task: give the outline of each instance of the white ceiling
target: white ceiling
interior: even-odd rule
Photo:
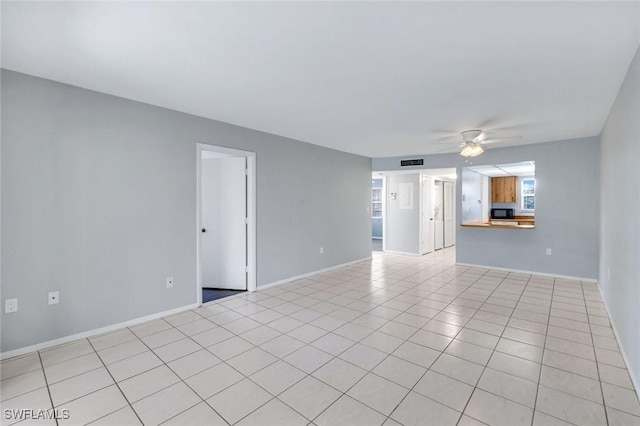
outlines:
[[[431,143],[471,127],[497,132],[497,136],[523,136],[497,147],[598,135],[640,41],[640,2],[160,2],[23,2],[2,2],[2,67],[349,152],[375,157],[457,151],[457,137],[448,146]]]

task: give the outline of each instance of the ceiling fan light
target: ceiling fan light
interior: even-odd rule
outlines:
[[[466,157],[475,157],[481,155],[484,151],[483,147],[480,145],[476,143],[467,143],[460,153],[461,156]]]

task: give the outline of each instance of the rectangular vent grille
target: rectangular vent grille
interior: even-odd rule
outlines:
[[[401,160],[401,167],[410,166],[420,166],[424,165],[424,159],[411,159],[409,160]]]

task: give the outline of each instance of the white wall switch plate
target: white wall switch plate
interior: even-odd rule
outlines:
[[[172,276],[166,278],[166,287],[169,288],[173,288],[174,286],[174,277]]]
[[[552,254],[552,250],[551,248],[547,248],[546,251],[546,255],[551,256]]]

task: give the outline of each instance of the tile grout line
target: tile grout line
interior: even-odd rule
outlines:
[[[314,374],[313,373],[329,363],[334,359],[337,358],[352,365],[356,365],[348,361],[344,360],[341,358],[339,358],[339,355],[347,351],[351,348],[355,346],[357,344],[361,344],[368,347],[370,346],[360,343],[362,339],[360,341],[356,342],[348,348],[341,352],[340,354],[333,356],[333,358],[315,369],[312,373],[307,373],[307,376],[294,384],[287,389],[289,389],[294,386],[301,381],[310,376],[328,386],[336,390],[342,394],[334,401],[326,407],[312,419],[311,420],[312,423],[314,421],[326,411],[345,395],[350,398],[365,406],[366,407],[370,408],[379,413],[384,417],[385,417],[385,420],[389,418],[390,415],[386,415],[369,406],[354,398],[348,395],[347,394],[348,391],[355,386],[370,373],[375,375],[379,377],[376,373],[373,372],[373,368],[374,369],[392,355],[391,353],[385,355],[387,355],[387,356],[375,365],[372,369],[368,370],[365,370],[366,374],[358,380],[345,391],[344,392],[321,380],[312,375]],[[306,419],[307,417],[300,413],[292,407],[291,407],[285,402],[281,400],[276,396],[275,398],[282,402],[291,408]],[[371,311],[376,308],[373,308],[368,311],[363,313],[354,319],[354,320],[362,316],[371,312]],[[447,283],[441,283],[444,285],[437,287],[439,288],[430,293],[431,294],[436,293],[434,292],[441,288]],[[379,329],[384,326],[380,326],[372,331],[369,335],[379,330]],[[409,288],[414,288],[420,285],[420,283],[417,283],[417,284]],[[416,305],[417,305],[417,303],[406,309],[407,310]],[[345,325],[352,322],[353,320],[343,324]],[[378,304],[377,307],[383,306],[382,305],[382,304]],[[278,394],[280,395],[286,391],[286,390]],[[417,333],[420,329],[413,333],[413,334]],[[392,320],[387,320],[387,324],[388,323]],[[329,331],[328,333],[332,333],[335,329],[333,331]],[[403,294],[405,293],[399,293],[399,295]],[[283,358],[282,361],[286,362]],[[408,289],[404,291],[408,291],[410,289]],[[406,312],[406,310],[404,311],[400,311],[402,312]],[[409,339],[405,339],[405,343],[407,340]],[[393,412],[396,409],[394,408],[395,409],[391,411]],[[378,350],[374,348],[373,348],[371,349]],[[385,378],[384,378],[382,379],[389,380]],[[368,295],[363,297],[363,298],[368,296]],[[379,317],[385,319],[387,318]],[[324,314],[327,315],[331,315],[329,314]],[[431,318],[429,322],[432,320]],[[372,294],[371,292],[369,295]],[[360,300],[362,299],[357,299]],[[374,315],[376,314],[371,314]],[[316,339],[317,340],[320,338]],[[329,354],[332,355],[334,354]],[[248,413],[247,416],[249,415]]]
[[[589,334],[591,339],[591,347],[594,352],[595,361],[587,358],[569,353],[547,348],[546,346],[546,342],[548,335],[545,335],[545,343],[544,352],[548,351],[558,353],[565,356],[569,356],[594,363],[599,376],[597,379],[578,373],[554,366],[547,366],[547,367],[558,370],[563,372],[592,380],[597,381],[600,389],[601,389],[602,403],[599,403],[579,395],[562,390],[539,384],[539,386],[543,386],[560,393],[565,394],[578,399],[583,400],[589,403],[598,404],[602,406],[605,412],[605,419],[608,425],[608,417],[606,413],[606,405],[604,399],[604,394],[602,388],[602,380],[600,379],[598,362],[595,353],[596,346],[591,332],[588,333],[555,325],[553,326],[567,331],[579,332],[585,334]],[[582,299],[586,306],[586,300],[584,297],[584,290],[582,282],[580,282],[581,292]],[[557,418],[559,417],[545,413],[543,414],[550,416],[568,423],[572,423],[566,420]],[[590,331],[590,322],[587,318],[587,322],[576,320],[571,320],[583,323],[589,326]],[[571,341],[572,343],[587,346],[589,345],[575,341]],[[547,331],[549,330],[550,324],[548,324]],[[563,317],[556,317],[557,318],[563,319]],[[546,367],[545,363],[541,365]],[[555,284],[554,286],[554,294],[555,292]],[[552,316],[550,311],[550,313],[550,319]]]
[[[370,370],[359,380],[350,387],[344,394],[346,395],[348,391],[357,385],[365,377],[370,373],[396,384],[398,383],[396,383],[375,373],[373,370],[376,368],[387,359],[392,356],[395,351],[395,348],[392,352],[387,354],[387,356],[378,363]],[[429,368],[425,368],[425,372],[416,382],[409,390],[405,396],[400,400],[389,414],[390,415],[386,415],[374,409],[376,411],[385,416],[385,422],[390,419],[391,419],[391,415],[404,400],[408,394],[412,391],[415,386],[421,379],[429,370],[430,366]],[[424,329],[422,328],[431,322],[434,321],[435,316],[431,318],[425,324],[425,325],[419,328],[407,338],[405,339],[404,340],[403,344],[409,341],[409,339],[419,332],[419,331]],[[446,283],[441,283],[442,285],[440,286],[435,290],[430,293],[430,295],[431,295],[435,293],[446,285],[448,284],[448,282]],[[417,302],[410,307],[408,308],[404,311],[402,311],[402,313],[406,313],[407,311],[415,306],[417,306],[419,302]],[[439,310],[438,315],[443,312],[445,308],[449,306],[451,303],[450,301],[449,303],[445,305],[445,307]],[[414,286],[406,290],[405,292],[409,290],[417,287],[421,285],[423,283],[421,282],[422,283],[418,283]],[[432,365],[435,363],[442,353],[444,353],[445,348],[441,353],[431,364]],[[362,402],[352,397],[350,397],[357,401],[361,403],[362,403]],[[389,320],[388,320],[387,324],[392,321],[394,320],[393,319]],[[382,326],[375,330],[375,331],[379,330]],[[403,386],[399,384],[397,384],[405,388],[406,389],[407,388]],[[428,279],[425,279],[424,281],[428,281]],[[400,293],[401,295],[406,293],[402,292],[404,293]],[[369,345],[363,344],[367,347]],[[379,305],[377,306],[381,306],[383,305]],[[425,367],[419,366],[423,368]],[[366,404],[363,403],[365,406]],[[430,299],[433,300],[435,299]],[[402,345],[398,346],[399,347]],[[418,364],[413,364],[416,365]],[[329,408],[328,406],[327,409]]]
[[[360,343],[359,341],[355,342],[339,354],[338,355],[334,355],[330,353],[324,351],[310,344],[320,339],[329,334],[334,334],[333,332],[338,328],[342,327],[344,325],[351,323],[353,320],[346,322],[342,325],[332,330],[328,330],[321,328],[324,331],[326,331],[326,333],[310,342],[301,342],[306,344],[298,349],[288,354],[284,358],[278,357],[278,360],[284,362],[289,365],[299,370],[299,368],[291,364],[284,359],[287,356],[298,351],[307,346],[308,346],[326,353],[332,356],[332,358],[326,362],[314,369],[310,374],[305,371],[301,370],[306,375],[297,381],[287,388],[281,391],[278,395],[274,395],[273,398],[268,401],[264,404],[248,413],[243,417],[236,422],[238,422],[247,417],[262,407],[270,402],[274,399],[277,399],[279,402],[284,404],[295,412],[303,417],[303,418],[308,419],[305,415],[301,413],[278,397],[283,394],[288,390],[295,386],[297,384],[309,377],[319,381],[325,385],[330,387],[336,390],[342,394],[334,401],[330,404],[312,419],[311,418],[311,422],[321,415],[325,411],[346,394],[346,391],[344,392],[317,378],[317,377],[313,376],[313,373],[326,365],[336,358],[339,358],[339,355],[347,351],[351,348]],[[324,316],[331,316],[330,313],[336,311],[347,305],[341,305],[341,307],[334,310],[328,313],[324,313],[317,311],[313,311],[323,315],[315,319],[308,322],[300,321],[304,324],[290,330],[285,333],[280,334],[283,335],[288,335],[288,333],[306,325],[312,325],[311,322],[315,321],[315,320]],[[257,373],[267,368],[272,365],[277,361],[274,362],[256,371],[252,375]],[[354,320],[368,313],[375,308],[373,308],[365,312],[362,312],[358,317],[354,318]],[[251,377],[247,376],[245,377],[254,383],[262,389],[264,389],[260,385],[252,380]],[[278,336],[274,338],[262,343],[260,346],[271,341],[281,336]],[[319,303],[325,302],[330,303],[332,302],[326,302],[332,298],[323,300],[319,299]],[[283,314],[284,316],[296,319],[290,316],[292,314],[296,312],[292,312],[291,314]],[[285,303],[295,303],[295,299],[290,301],[286,301]],[[302,307],[301,310],[305,309],[314,310],[309,307]],[[331,284],[332,287],[341,286],[338,284]],[[350,340],[352,340],[345,337],[336,334],[337,336]],[[304,295],[301,297],[313,297],[310,295]],[[351,363],[340,358],[341,360],[350,364]],[[261,324],[268,327],[268,323],[266,324]],[[372,331],[372,333],[378,330],[379,328]],[[373,293],[369,293],[368,295],[362,297],[366,297]],[[267,392],[271,395],[273,395],[268,390]],[[361,300],[360,298],[355,300]],[[382,306],[379,303],[378,306]],[[272,309],[271,307],[266,309]],[[277,298],[277,296],[272,296]],[[336,318],[335,316],[331,318]],[[353,386],[351,387],[355,386],[355,382]],[[316,291],[320,292],[321,290]],[[260,347],[255,345],[253,346]],[[279,305],[273,307],[279,306]]]
[[[113,381],[118,390],[140,422],[140,423],[144,425],[144,423],[136,411],[133,407],[132,404],[122,390],[118,382],[116,381],[111,372],[108,368],[106,364],[100,355],[96,350],[92,342],[88,339],[86,339],[100,360],[103,366]],[[112,412],[108,413],[105,415],[96,419],[90,421],[89,423],[94,422],[114,413],[122,409],[122,407]],[[79,398],[86,396],[84,395]]]
[[[248,341],[240,336],[242,335],[237,334],[232,331],[225,329],[233,334],[234,334],[234,336],[216,343],[213,345],[226,341],[234,337],[238,337],[252,345],[255,348],[259,348],[263,350],[260,346],[269,342],[283,335],[288,335],[289,332],[301,327],[306,324],[310,324],[310,322],[307,322],[301,321],[303,324],[290,330],[285,333],[283,333],[276,329],[272,329],[282,334],[279,335],[264,342],[263,341],[260,345],[256,345],[249,341]],[[306,375],[298,381],[294,383],[286,389],[281,392],[277,395],[273,395],[273,398],[251,411],[236,422],[240,421],[254,412],[270,402],[274,399],[278,399],[281,403],[283,403],[288,406],[286,403],[278,398],[278,395],[280,395],[307,377],[312,376],[312,373],[305,373],[307,372],[300,370]],[[299,369],[295,366],[286,361],[284,358],[279,357],[275,357],[279,359],[259,369],[252,373],[250,374],[252,375],[257,373],[265,369],[279,361],[285,362],[286,364],[290,365],[294,368]],[[309,344],[323,337],[327,334],[332,333],[332,331],[328,331],[324,329],[323,330],[328,332],[324,335],[319,337],[311,342],[307,343],[306,342],[302,342],[300,343],[305,343],[305,345],[295,351],[291,352],[292,353],[293,353],[305,347],[305,346],[309,346],[314,347]],[[295,303],[292,301],[287,301],[283,299],[278,298],[276,294],[276,296],[271,296],[283,301],[283,303],[276,305],[271,308],[264,307],[267,309],[273,310],[272,308],[283,305],[283,304],[288,303]],[[246,379],[250,381],[258,386],[262,389],[264,389],[259,384],[255,382],[251,379],[250,375],[248,376],[243,373],[236,370],[237,371]],[[210,397],[212,397],[219,394],[219,393],[223,392],[233,386],[240,382],[237,382],[217,392],[213,395]],[[209,403],[205,400],[203,400],[208,406],[222,418],[225,419],[212,407],[211,407]],[[253,349],[254,348],[252,348],[235,355],[234,356],[234,357],[239,356]],[[235,370],[235,368],[229,364],[224,360],[221,359],[222,362]],[[332,360],[330,360],[320,366],[313,371],[315,371],[330,362]],[[232,308],[228,308],[225,306],[223,307],[230,311],[237,312]],[[292,407],[291,407],[295,412],[301,415],[303,416],[301,417],[307,418]],[[283,317],[289,317],[294,319],[296,318],[290,317],[290,314],[283,314]],[[261,323],[261,326],[265,326],[270,328],[267,323]],[[224,328],[224,324],[216,324],[216,326]],[[327,300],[323,300],[317,299],[319,304],[320,303],[325,301]],[[209,353],[208,347],[203,347],[203,349],[208,351]],[[300,310],[305,309],[310,309],[302,306]],[[353,346],[358,342],[356,342],[348,348],[345,351],[349,349],[349,348]],[[244,317],[249,318],[249,317],[243,314],[240,314]],[[278,319],[274,320],[269,322],[272,322],[277,321]],[[322,316],[328,315],[330,314],[322,314]],[[331,354],[328,354],[333,356],[333,358],[332,359],[336,357]],[[290,336],[288,336],[296,340],[298,339],[296,339]],[[267,391],[270,395],[272,395],[271,393]],[[242,297],[238,297],[238,301],[240,298]],[[219,302],[220,305],[223,302]],[[254,328],[258,328],[260,326],[258,326]],[[316,349],[320,350],[320,349],[313,347]],[[322,312],[314,311],[320,313]],[[252,330],[248,330],[246,332],[250,331]],[[271,354],[272,356],[276,355]],[[325,383],[326,385],[331,386],[329,385]],[[305,297],[304,295],[301,297]],[[292,314],[294,313],[296,312],[292,312]],[[287,356],[289,355],[291,354],[287,354]],[[166,366],[170,368],[168,365]],[[189,385],[185,383],[187,386]],[[316,380],[318,380],[317,377]],[[240,380],[241,381],[245,379]],[[262,306],[264,305],[259,305]],[[232,322],[234,321],[229,321]],[[226,418],[225,421],[226,423]]]
[[[386,356],[373,367],[369,370],[365,370],[366,372],[362,377],[355,382],[345,391],[337,390],[342,393],[337,399],[330,404],[314,417],[311,421],[312,422],[316,420],[319,417],[339,400],[344,396],[346,396],[367,407],[373,410],[381,415],[385,418],[385,423],[389,419],[391,415],[406,397],[406,395],[402,398],[390,413],[389,415],[385,415],[385,414],[372,407],[371,407],[364,403],[354,398],[347,394],[347,393],[365,378],[369,374],[373,374],[385,380],[387,380],[402,387],[406,389],[406,387],[398,384],[375,373],[373,370],[392,355],[393,352],[389,353],[386,353]],[[347,351],[351,348],[356,344],[360,344],[366,346],[375,350],[379,350],[369,346],[360,342],[365,339],[364,338],[357,342],[353,345],[346,349],[338,355],[334,356],[334,358],[338,358],[352,365],[356,365],[350,362],[338,357],[339,355]],[[417,333],[417,332],[423,328],[418,328],[410,337],[404,340],[403,344],[408,341],[408,339]],[[446,285],[448,283],[442,283],[442,285],[429,294],[432,294]],[[372,309],[353,319],[355,320],[363,315],[370,313],[374,308]],[[420,302],[417,302],[410,307],[400,313],[405,313],[409,309],[416,305]],[[315,378],[325,384],[335,389],[334,387],[327,383],[313,376]],[[406,290],[405,291],[419,286],[422,283],[417,283],[417,284]],[[378,327],[373,332],[368,335],[370,335],[374,332],[378,331],[382,326]],[[323,367],[319,366],[314,372]],[[433,319],[432,317],[427,323],[431,322]],[[387,324],[392,321],[393,320],[387,320]],[[331,362],[331,360],[324,364],[323,366]],[[377,308],[383,305],[382,304],[378,304]],[[407,395],[411,392],[411,388],[407,394]],[[405,293],[399,293],[400,296]],[[353,322],[351,321],[347,322],[347,324]],[[426,278],[423,282],[428,280]],[[442,313],[442,310],[438,311]],[[385,319],[387,318],[381,317],[381,318]],[[426,369],[424,375],[428,369]],[[375,315],[374,313],[370,315]],[[363,296],[366,297],[368,296]],[[362,299],[357,299],[360,300]],[[388,308],[391,309],[393,308]],[[435,359],[434,362],[435,364]],[[418,364],[413,364],[416,365]]]
[[[97,350],[95,348],[92,342],[88,339],[86,339],[88,343],[92,348],[93,351],[98,357],[103,366],[103,367],[98,367],[89,371],[90,372],[104,367],[105,369],[114,382],[120,392],[123,396],[125,400],[132,409],[137,418],[144,424],[141,420],[137,412],[133,409],[133,405],[126,396],[122,390],[119,384],[115,379],[108,368],[107,364],[104,361]],[[128,327],[123,328],[130,331],[135,337],[135,339],[132,339],[126,342],[120,343],[123,344],[137,340],[141,342],[147,349],[157,357],[154,351],[132,330]],[[90,392],[84,395],[82,395],[67,402],[71,402],[79,399],[83,397],[97,392],[111,385],[108,385],[103,388]],[[141,372],[122,380],[123,381],[135,377],[159,367],[159,366]],[[149,396],[156,394],[161,391],[173,386],[173,384],[168,386],[150,394],[139,400],[141,401]],[[129,359],[144,353],[145,352],[135,354],[117,361],[112,364]],[[99,418],[91,421],[94,422],[109,415],[114,413],[123,408],[120,408]],[[152,321],[158,321],[162,320],[177,330],[177,328],[167,321],[163,317]],[[169,330],[170,329],[165,329],[154,333],[150,333],[148,336]],[[69,379],[86,373],[87,372],[62,380],[61,382],[65,381]],[[170,368],[161,358],[160,361],[170,369]],[[114,345],[109,347],[105,348],[106,349],[117,346],[119,345]],[[70,359],[74,359],[79,357],[75,357]],[[162,345],[158,347],[165,346]],[[170,344],[175,342],[171,342]],[[82,356],[87,354],[83,354]]]
[[[207,400],[220,393],[228,389],[246,379],[250,380],[249,377],[244,374],[236,369],[231,365],[211,352],[208,348],[209,347],[225,341],[229,340],[234,337],[242,338],[240,336],[225,328],[220,324],[214,323],[213,321],[209,320],[211,322],[217,327],[222,328],[231,333],[235,335],[233,336],[215,343],[206,347],[202,345],[193,339],[192,340],[192,336],[188,336],[185,334],[175,326],[167,321],[171,326],[191,340],[201,348],[198,350],[189,354],[184,355],[175,359],[169,362],[172,362],[190,355],[201,350],[204,350],[212,355],[221,361],[221,362],[215,365],[215,366],[223,364],[227,366],[240,374],[244,378],[233,383],[226,387],[220,390],[209,397],[205,399],[194,389],[187,383],[186,384],[186,379],[188,379],[204,372],[205,370],[196,373],[186,378],[183,378],[168,365],[169,364],[160,358],[164,365],[174,374],[179,378],[179,382],[181,382],[191,390],[201,401],[186,409],[178,413],[173,416],[162,421],[161,424],[165,423],[189,410],[202,403],[206,404],[209,408],[221,418],[225,423],[230,424],[215,408],[210,405]],[[141,401],[149,397],[178,383],[178,382],[151,394],[146,396],[139,401]],[[246,350],[234,356],[238,356],[249,351],[250,349]],[[153,350],[149,346],[149,350],[157,356]],[[270,401],[267,402],[256,409],[256,410],[264,405]],[[265,368],[274,363],[272,363],[262,368]],[[202,316],[198,312],[194,312],[198,315]],[[228,310],[232,310],[232,309],[224,307]],[[208,320],[208,317],[203,317],[203,318]],[[250,342],[254,347],[258,347]],[[242,316],[247,318],[249,317],[244,315]],[[238,296],[238,300],[242,297]],[[240,418],[236,423],[240,421]],[[220,304],[221,302],[215,303]]]
[[[592,347],[595,361],[596,370],[598,377],[598,382],[601,395],[602,399],[602,404],[605,417],[606,425],[609,425],[608,411],[607,408],[608,406],[605,399],[603,386],[601,377],[600,372],[600,368],[596,351],[595,341],[593,337],[593,331],[591,327],[591,322],[586,304],[586,298],[585,301],[585,307],[587,319],[587,323],[589,327],[591,338]],[[581,282],[581,287],[583,298],[585,297],[584,291],[584,287]]]
[[[426,368],[426,370],[418,381],[410,388],[408,393],[404,396],[394,408],[389,415],[385,416],[387,420],[391,418],[390,417],[391,415],[404,400],[409,393],[413,391],[413,390],[417,384],[426,374],[430,369],[430,367],[428,368]],[[468,286],[464,286],[467,288],[461,293],[457,295],[459,296],[455,296],[451,302],[447,303],[443,308],[439,310],[438,314],[436,316],[443,312],[445,312],[444,309],[449,306],[459,297],[466,291],[471,287],[472,287],[473,283],[472,284]],[[367,372],[373,374],[386,380],[389,380],[385,378],[376,374],[373,370],[374,369],[392,355],[392,353],[388,353],[386,357],[377,364],[376,363],[376,367],[374,367],[370,370]],[[440,355],[431,363],[431,366],[437,362],[437,361],[440,357],[446,350],[447,347],[455,340],[455,336],[450,338],[452,339],[442,351],[440,351]],[[431,295],[435,293],[439,290],[446,286],[446,285],[450,284],[451,280],[455,279],[457,277],[456,275],[448,281],[440,284],[443,284],[429,294]],[[423,329],[424,326],[414,332],[410,337],[404,340],[406,342],[410,340],[408,339],[414,335],[419,331]],[[434,317],[430,318],[428,322],[424,325],[426,326],[429,323],[435,320],[436,321],[442,322],[443,321],[436,320],[434,315]],[[357,385],[366,375],[364,376],[353,385],[348,389],[350,389]],[[498,284],[490,294],[488,297],[495,292],[495,291],[499,286]],[[406,290],[407,291],[413,288],[417,287],[422,283],[419,283],[414,286]],[[433,400],[434,402],[449,408],[449,407],[437,401]],[[470,268],[468,268],[460,274],[458,274],[458,276],[464,274],[464,272],[468,271]],[[456,334],[457,335],[460,331],[465,327],[461,327],[461,330],[459,330]],[[452,324],[451,325],[458,327],[458,325]],[[428,279],[426,279],[422,282],[427,281],[428,281]],[[417,305],[419,302],[415,304],[412,307]],[[430,300],[434,300],[438,301],[436,299],[432,299]],[[411,308],[407,308],[407,310],[410,309],[412,308],[410,307]],[[478,310],[480,309],[476,309],[476,313]],[[433,399],[426,397],[431,400]],[[395,382],[390,381],[390,382],[395,383]],[[436,334],[440,334],[438,333],[433,333]],[[447,323],[445,324],[449,324],[451,323]],[[425,367],[420,366],[423,368]],[[480,278],[482,276],[481,274]],[[403,293],[402,293],[400,294],[405,294]],[[425,297],[428,298],[428,297],[429,296]],[[406,311],[406,310],[404,311],[405,313]],[[448,336],[447,336],[445,337],[450,337]],[[327,409],[329,408],[328,406]]]
[[[537,404],[538,400],[538,396],[541,384],[542,371],[544,366],[544,356],[547,350],[546,345],[551,318],[551,313],[553,306],[554,301],[553,299],[555,294],[556,288],[556,281],[554,277],[551,295],[549,310],[547,317],[547,322],[545,330],[543,345],[542,357],[540,361],[540,371],[538,377],[538,382],[536,388],[536,393],[534,401],[533,414],[532,419],[531,426],[534,426]]]
[[[174,416],[168,418],[161,421],[161,423],[165,423],[171,419],[193,408],[203,402],[208,406],[221,418],[226,422],[226,420],[212,407],[208,404],[205,398],[204,398],[197,392],[178,374],[163,360],[156,354],[150,346],[140,338],[139,338],[142,343],[162,362],[162,366],[164,366],[168,369],[177,377],[178,377],[179,381],[154,392],[142,398],[135,402],[139,402],[173,386],[178,383],[182,383],[196,395],[200,400],[200,401],[193,405],[181,411]],[[165,318],[160,318],[168,324],[174,329],[185,336],[186,338],[190,339],[204,350],[210,353],[205,347],[201,345],[190,337],[185,334],[172,324],[164,319]],[[137,412],[133,407],[133,404],[130,403],[132,409],[136,414],[141,421],[144,426],[144,422],[140,418]],[[236,384],[236,382],[221,390],[220,392]],[[151,371],[156,368],[161,367],[159,366],[147,371]],[[224,364],[227,365],[223,360],[219,360]],[[147,372],[138,373],[138,375]],[[244,376],[242,373],[238,372],[240,374]],[[158,347],[165,346],[163,345]],[[138,376],[136,375],[131,377]],[[132,331],[134,334],[136,333]],[[228,366],[232,368],[232,366]],[[128,378],[124,380],[128,380]]]
[[[42,371],[43,376],[45,381],[45,385],[51,404],[55,414],[56,407],[53,401],[53,400],[47,378],[46,373],[40,352],[41,351],[37,351],[38,357]],[[59,420],[58,422],[57,416],[53,416],[57,426],[59,425]]]
[[[209,407],[219,416],[227,423],[228,423],[226,419],[211,406],[206,400],[228,389],[243,380],[243,379],[228,386],[220,390],[210,397],[205,399],[194,389],[178,374],[169,366],[167,362],[158,357],[163,364],[162,365],[166,366],[169,370],[179,378],[179,382],[181,382],[191,390],[197,397],[201,399],[201,401],[169,418],[162,421],[162,423],[165,423],[173,418],[178,416],[183,413],[202,403],[204,403]],[[204,350],[210,353],[222,362],[215,365],[225,364],[244,377],[248,379],[248,376],[246,376],[231,365],[229,365],[226,361],[219,358],[212,353],[207,349],[209,346],[205,347],[198,343],[197,341],[193,340],[191,336],[188,336],[181,331],[175,326],[169,322],[165,320],[168,324],[179,332],[183,334],[187,338],[191,340],[201,348],[197,352],[200,350]],[[178,383],[177,382],[168,386],[150,394],[139,400],[139,402],[166,389]],[[139,338],[146,347],[156,356],[158,356],[151,347],[150,347],[143,341]],[[206,370],[203,370],[193,375],[188,377],[187,379],[196,375],[200,374]],[[192,354],[187,354],[181,357],[175,359],[170,362],[180,359]],[[218,327],[224,328],[222,325],[214,323],[213,321],[209,320]],[[232,337],[213,344],[220,343],[227,340],[231,339]],[[143,372],[133,376],[132,377],[145,373]],[[203,316],[196,312],[195,312],[198,315]],[[208,318],[204,317],[203,318],[208,320]],[[146,370],[145,372],[153,370]],[[224,307],[228,310],[231,309]],[[230,332],[229,330],[225,329],[225,330]],[[166,346],[162,345],[158,347]],[[160,367],[159,366],[153,369]],[[128,380],[128,378],[124,380]]]
[[[228,365],[228,366],[236,371],[244,377],[243,379],[239,381],[232,384],[225,388],[220,390],[210,397],[208,399],[223,392],[233,386],[242,381],[246,379],[257,385],[259,387],[264,390],[271,395],[272,395],[270,392],[265,389],[253,380],[252,380],[250,376],[259,372],[280,361],[284,362],[290,365],[294,368],[299,369],[295,366],[284,360],[284,358],[278,357],[272,354],[271,355],[277,358],[277,360],[253,372],[249,375],[245,375],[245,374],[235,369],[232,365],[228,364],[225,360],[220,359],[222,364]],[[281,402],[288,406],[290,406],[284,402],[277,397],[289,389],[294,386],[301,381],[308,377],[312,375],[311,373],[307,373],[304,371],[300,370],[301,371],[306,375],[298,381],[294,383],[290,386],[281,392],[277,395],[273,395],[274,396],[271,399],[258,407],[257,407],[248,413],[240,419],[237,420],[236,423],[240,421],[251,414],[270,402],[274,399],[279,399],[277,400]],[[287,335],[288,332],[284,333],[283,333],[278,330],[274,329],[275,330],[281,333],[280,335],[268,340],[264,342],[260,345],[256,345],[251,342],[248,341],[232,331],[225,329],[227,328],[224,329],[228,331],[233,334],[234,334],[234,336],[216,343],[214,345],[223,342],[229,340],[234,337],[236,337],[240,338],[245,341],[246,341],[254,347],[235,355],[229,359],[234,358],[243,354],[255,348],[259,348],[263,350],[265,349],[260,348],[261,345],[267,343],[283,335]],[[211,409],[228,423],[226,419],[219,413],[208,403],[206,399],[201,398],[204,403],[208,405]],[[299,350],[305,347],[306,346],[310,346],[313,341],[309,343],[302,342],[300,343],[305,343],[305,345],[298,349]],[[289,331],[292,331],[303,326],[304,324],[310,324],[302,321],[303,325],[301,325]],[[315,371],[330,362],[332,360],[330,360],[320,366],[313,371]],[[204,348],[201,344],[200,346],[206,351],[211,353],[207,348],[213,345],[208,346]],[[289,408],[291,408],[303,417],[306,418],[302,413],[300,413],[292,407]],[[187,383],[184,384],[187,386],[191,389],[199,396],[201,396],[190,387]],[[224,325],[216,324],[216,326],[224,328]],[[289,317],[289,315],[283,313],[283,317]],[[226,308],[225,306],[226,309],[234,311],[233,308]],[[172,417],[172,418],[177,416],[182,413],[179,413]],[[323,337],[324,335],[314,340],[314,341],[319,339]],[[172,368],[165,363],[170,370]],[[286,301],[282,304],[287,303],[292,303],[290,302]],[[266,324],[260,324],[263,325],[268,327],[268,325]],[[184,383],[184,380],[179,376],[182,382],[183,381]],[[332,332],[328,331],[325,335]],[[328,354],[333,356],[333,358],[332,359],[336,357],[331,354]],[[243,316],[247,318],[249,317],[245,315],[244,315]],[[296,339],[290,336],[288,336],[296,340],[298,339]],[[187,410],[191,408],[194,408],[190,406]],[[169,420],[171,419],[166,419],[165,422]],[[277,299],[277,296],[273,296],[271,297],[276,297]],[[254,328],[258,328],[260,326],[258,326]],[[320,349],[313,347],[316,349],[320,350]],[[296,351],[290,352],[293,353],[297,351],[297,350]],[[214,357],[216,355],[212,353]],[[228,323],[233,322],[232,320]],[[248,331],[246,332],[250,331],[252,330],[246,330]],[[265,308],[268,309],[272,309],[270,308]],[[327,314],[322,314],[325,315],[329,315]],[[285,299],[281,299],[279,300],[283,300]],[[344,350],[348,350],[348,348]],[[291,354],[287,354],[287,356],[289,355]],[[199,374],[201,373],[197,373],[195,374]],[[282,305],[280,304],[281,305],[276,305],[278,306]],[[197,342],[194,343],[198,344]],[[184,356],[188,356],[188,353],[187,355]],[[317,377],[316,380],[318,380]],[[305,309],[307,308],[302,308]],[[278,320],[273,320],[276,321]],[[321,351],[324,352],[326,351]],[[192,377],[194,376],[189,376]]]
[[[464,415],[467,408],[472,398],[478,388],[478,384],[485,372],[491,359],[494,355],[497,347],[501,340],[505,330],[508,326],[509,322],[513,316],[518,304],[522,297],[525,291],[528,284],[529,278],[523,288],[518,298],[518,300],[512,309],[510,316],[505,325],[499,337],[498,335],[498,340],[492,351],[491,355],[483,367],[482,371],[479,376],[467,401],[463,409],[462,408],[462,413],[458,421],[458,424]],[[504,283],[508,276],[508,273],[490,294],[480,307],[484,306],[491,297]],[[497,395],[496,396],[506,399],[503,396]],[[481,421],[474,418],[467,414],[470,417],[476,420]],[[532,413],[532,420],[533,418],[533,411]],[[494,394],[491,391],[490,393]],[[483,391],[483,389],[479,389]],[[516,401],[511,401],[514,402]]]
[[[411,392],[415,392],[435,402],[448,408],[452,408],[440,402],[426,396],[414,390],[415,386],[420,382],[429,371],[432,371],[438,374],[443,374],[431,369],[431,367],[439,360],[446,350],[464,328],[462,325],[453,337],[450,337],[451,341],[447,344],[436,358],[430,365],[423,374],[416,382],[411,388],[409,392],[402,399],[394,409],[391,414],[395,411]],[[487,273],[485,273],[475,280],[471,285],[467,286],[465,290],[457,296],[450,302],[440,311],[438,315],[443,312],[446,307],[450,306],[455,300],[463,294],[470,288],[472,287],[475,282],[479,279]],[[456,424],[458,424],[462,418],[464,414],[464,410],[466,407],[466,403],[465,406],[462,411],[461,410],[457,422],[456,420]],[[485,300],[487,300],[496,290],[499,286],[499,283],[487,296]],[[478,312],[485,302],[483,302],[479,308],[475,309],[474,316]],[[470,267],[464,271],[460,274],[458,276],[463,274],[471,269]],[[441,288],[450,283],[451,279],[446,283],[439,288]],[[470,320],[466,322],[465,325],[470,321],[473,317],[470,317]],[[435,317],[428,322],[433,321]],[[459,325],[451,324],[457,327]],[[458,380],[452,377],[450,379]],[[470,399],[472,395],[470,395],[469,398]],[[456,278],[455,276],[452,280]],[[428,323],[424,325],[426,326],[428,324]],[[438,332],[434,334],[439,334]],[[449,375],[445,377],[450,377]],[[432,294],[436,292],[434,291]],[[449,324],[451,323],[446,323]],[[450,336],[445,336],[448,337]],[[465,382],[460,382],[463,383]],[[456,411],[458,410],[453,410]]]

